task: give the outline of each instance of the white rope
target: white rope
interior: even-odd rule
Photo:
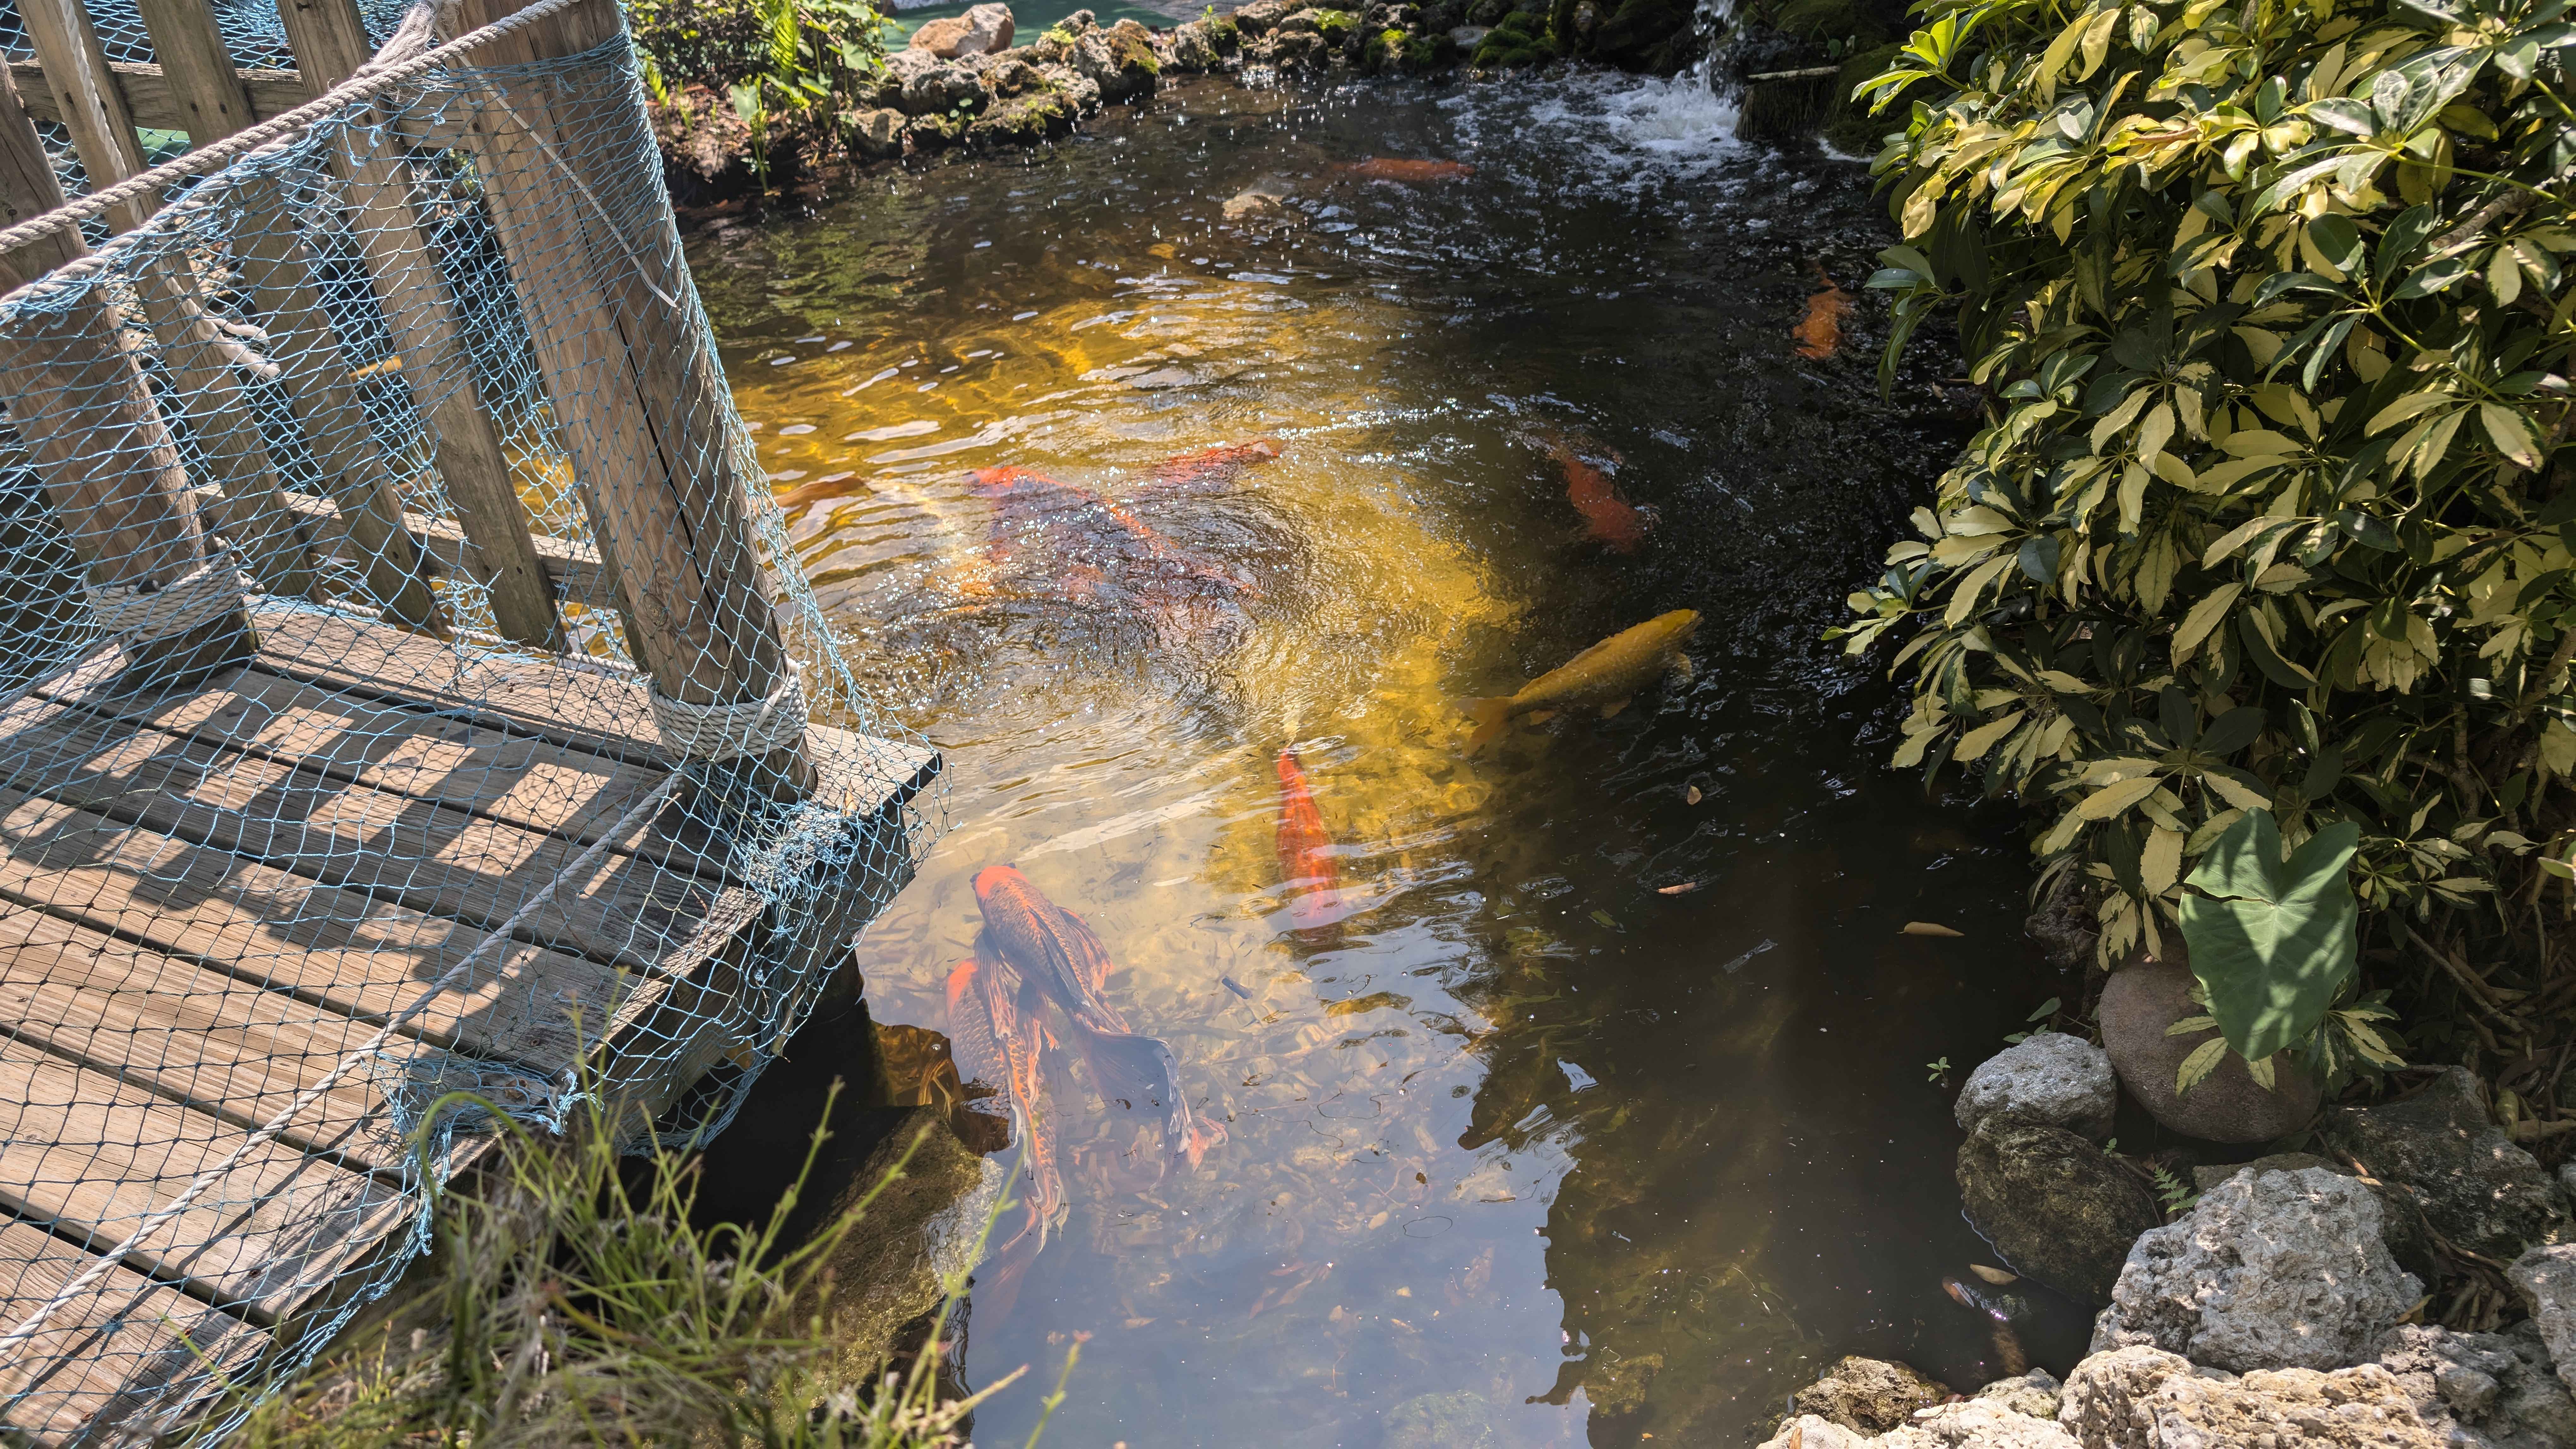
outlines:
[[[668,698],[656,687],[647,687],[651,712],[665,746],[683,757],[715,762],[746,756],[759,756],[796,743],[804,734],[808,719],[808,706],[801,687],[801,670],[791,661],[778,688],[765,698],[713,706],[694,705]]]
[[[358,1064],[376,1055],[401,1027],[424,1011],[495,945],[510,940],[512,932],[549,900],[564,881],[581,876],[608,849],[661,807],[680,781],[677,775],[668,776],[515,912],[382,1026],[369,1040],[347,1054],[245,1140],[223,1162],[198,1175],[177,1197],[144,1218],[135,1229],[0,1339],[0,1362],[6,1362],[64,1306],[84,1295],[154,1231],[183,1212],[210,1187],[228,1176],[250,1153],[282,1135],[292,1121],[319,1100]]]
[[[433,5],[415,5],[384,49],[348,79],[315,100],[0,232],[0,255],[104,213],[112,207],[221,166],[310,127],[356,100],[367,99],[581,1],[538,0],[526,9],[404,60],[399,52],[432,39],[428,22],[414,23],[414,15],[434,15]],[[107,248],[62,265],[38,280],[59,279],[99,269],[116,246],[112,241]],[[193,195],[127,236],[173,226],[178,218],[212,202],[213,198]]]
[[[128,645],[141,645],[190,632],[239,608],[245,584],[229,550],[218,550],[190,574],[148,593],[135,586],[87,584],[87,596],[101,630]]]

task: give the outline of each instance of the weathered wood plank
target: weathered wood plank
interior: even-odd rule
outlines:
[[[658,741],[640,677],[621,671],[566,666],[475,651],[469,656],[446,644],[374,623],[298,611],[254,610],[262,642],[258,668],[354,695],[442,709],[488,727],[526,733],[619,760],[670,764]],[[818,761],[817,801],[848,813],[871,815],[908,801],[938,775],[941,757],[932,749],[814,724],[808,729],[809,753]]]
[[[155,130],[184,131],[188,126],[161,65],[111,61],[107,68],[134,123]],[[307,103],[318,95],[295,70],[250,68],[237,71],[249,94],[254,119],[263,121]],[[26,95],[29,112],[38,119],[59,123],[62,116],[39,59],[19,59],[7,64],[13,79]]]
[[[0,1032],[141,1084],[246,1130],[257,1130],[379,1028],[36,911],[0,909]],[[287,1126],[282,1141],[316,1152],[339,1154],[375,1170],[400,1171],[405,1147],[369,1074],[355,1070],[333,1083]],[[409,1039],[390,1044],[394,1062],[412,1056],[444,1057],[436,1048]],[[443,1064],[423,1058],[421,1068],[435,1072]]]
[[[196,1176],[224,1167],[250,1134],[113,1076],[16,1041],[0,1041],[0,1207],[102,1251],[119,1244],[152,1213],[176,1201]],[[273,1321],[394,1230],[408,1213],[401,1194],[386,1183],[272,1142],[249,1150],[203,1193],[151,1231],[125,1261],[163,1282],[193,1282],[199,1294],[260,1324]]]
[[[16,788],[383,898],[489,929],[499,927],[543,886],[563,875],[583,847],[546,835],[129,724],[106,721],[57,703],[30,710],[23,701],[0,745]],[[616,965],[646,970],[691,934],[722,888],[613,850],[558,886],[549,902],[528,913],[518,937]],[[632,832],[631,848],[659,826],[649,821]]]
[[[601,596],[608,586],[600,556],[593,547],[578,540],[551,535],[532,535],[534,549],[556,599],[582,603]],[[404,526],[418,544],[426,562],[434,574],[472,574],[471,543],[458,525],[407,509],[403,514]],[[248,510],[212,488],[198,488],[196,495],[201,514],[217,532],[237,532],[249,521]],[[289,514],[315,526],[340,527],[339,510],[330,500],[288,490],[280,495]]]
[[[201,1374],[228,1375],[246,1372],[267,1346],[267,1335],[234,1317],[119,1265],[104,1280],[55,1312],[45,1328],[0,1366],[0,1423],[50,1446],[87,1435],[85,1442],[115,1441],[124,1436],[99,1432],[127,1424],[163,1386]],[[96,1257],[21,1220],[0,1217],[0,1323],[18,1324],[90,1267]],[[153,1442],[152,1423],[138,1420],[131,1425],[130,1442]]]
[[[0,897],[223,969],[242,980],[379,1024],[464,959],[489,932],[47,800],[0,788]],[[582,957],[514,941],[495,948],[411,1024],[410,1032],[433,1044],[540,1066],[561,1066],[598,1037],[642,981]],[[584,1025],[582,1039],[572,1033],[576,1011]]]

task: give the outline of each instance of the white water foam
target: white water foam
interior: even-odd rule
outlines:
[[[1708,179],[1742,162],[1746,148],[1734,138],[1738,109],[1689,73],[1670,79],[1605,75],[1597,70],[1569,75],[1521,78],[1511,83],[1472,86],[1442,103],[1478,157],[1521,157],[1546,173],[1540,180],[1550,189],[1631,194],[1672,182]]]

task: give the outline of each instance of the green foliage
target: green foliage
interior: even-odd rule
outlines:
[[[1315,18],[1317,31],[1329,42],[1338,44],[1355,23],[1354,17],[1345,12],[1334,10],[1318,10]]]
[[[2358,844],[2359,828],[2347,820],[2320,829],[2285,860],[2277,825],[2267,809],[2247,812],[2219,836],[2188,878],[2178,912],[2193,972],[2207,994],[2210,1012],[2227,1043],[2251,1061],[2307,1040],[2355,976],[2358,952],[2358,908],[2346,870]]]
[[[2159,1203],[2166,1218],[2170,1220],[2190,1211],[2195,1207],[2200,1196],[2170,1170],[2160,1165],[2151,1168],[2151,1175]]]
[[[511,1122],[500,1165],[470,1194],[451,1194],[440,1212],[435,1284],[402,1315],[345,1334],[343,1345],[259,1408],[240,1433],[256,1449],[395,1449],[402,1445],[546,1446],[582,1443],[757,1444],[783,1449],[956,1449],[974,1405],[1020,1376],[1013,1372],[965,1401],[941,1401],[937,1382],[949,1326],[964,1297],[965,1273],[950,1278],[927,1344],[904,1373],[844,1364],[827,1331],[832,1258],[903,1163],[846,1213],[800,1244],[785,1232],[827,1132],[819,1125],[801,1172],[765,1223],[698,1229],[690,1220],[696,1173],[684,1153],[657,1151],[647,1172],[630,1176],[602,1112],[593,1105],[565,1138],[542,1138]]]
[[[1928,1073],[1928,1083],[1946,1086],[1949,1074],[1953,1070],[1947,1057],[1945,1055],[1925,1065]]]
[[[834,114],[871,94],[883,68],[883,19],[867,0],[632,0],[628,11],[630,28],[648,90],[658,102],[687,87],[702,87],[726,98],[750,130],[753,169],[767,185],[772,133],[779,118],[796,113]]]
[[[1979,770],[1987,789],[2045,806],[2044,878],[2080,871],[2100,898],[2102,963],[2158,946],[2198,861],[2250,811],[2268,811],[2293,846],[2343,822],[2359,837],[2350,872],[2360,904],[2409,940],[2481,929],[2532,955],[2542,875],[2569,878],[2576,735],[2567,666],[2576,653],[2576,498],[2554,462],[2570,422],[2567,168],[2576,151],[2565,66],[2567,0],[2406,0],[2383,9],[2329,0],[1934,0],[1895,61],[1860,90],[1905,117],[1874,163],[1905,236],[1870,283],[1895,300],[1886,378],[1909,334],[1935,312],[1954,317],[1975,379],[1995,400],[1979,433],[1840,631],[1854,653],[1890,637],[1915,693],[1898,764]],[[2537,988],[2553,963],[2516,966]],[[2352,1041],[2317,1051],[2369,1060]]]

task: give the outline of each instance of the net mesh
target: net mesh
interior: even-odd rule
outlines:
[[[848,957],[847,941],[907,878],[938,821],[935,753],[870,712],[803,577],[727,390],[679,246],[629,47],[622,33],[538,64],[441,63],[334,101],[323,117],[145,199],[150,216],[113,237],[0,235],[24,283],[0,307],[0,992],[0,1420],[52,1442],[118,1442],[202,1423],[209,1405],[298,1366],[427,1246],[427,1205],[494,1140],[494,1113],[549,1128],[586,1092],[612,1102],[636,1143],[716,1129]],[[222,9],[236,62],[276,61],[277,15]],[[101,40],[149,56],[129,1],[92,0]]]

